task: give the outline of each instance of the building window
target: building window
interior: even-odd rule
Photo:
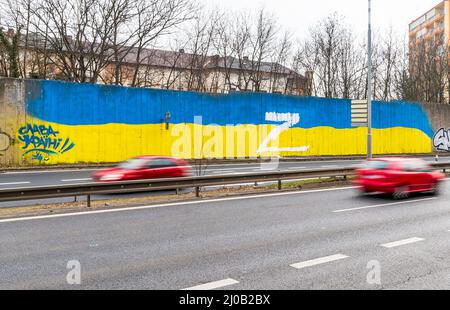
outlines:
[[[429,21],[435,18],[436,14],[436,10],[434,9],[432,10],[426,14],[426,20]]]
[[[426,15],[425,15],[421,17],[410,25],[410,31],[414,31],[417,27],[421,26],[426,20]]]

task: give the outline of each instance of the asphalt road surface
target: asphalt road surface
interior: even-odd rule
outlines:
[[[83,184],[92,182],[91,175],[95,170],[93,169],[69,169],[67,170],[54,170],[10,172],[0,174],[0,189],[13,188],[59,185],[66,184]],[[278,171],[320,169],[346,167],[351,167],[358,168],[364,161],[362,160],[334,160],[330,161],[311,161],[279,162]],[[228,175],[261,172],[268,167],[266,166],[254,163],[244,163],[240,164],[231,164],[211,165],[206,167],[206,175]],[[7,207],[24,206],[40,204],[65,203],[74,201],[75,198],[65,198],[38,200],[15,202],[4,202],[0,203],[0,207]],[[175,194],[174,190],[154,193],[142,193],[118,195],[107,195],[93,196],[92,200],[106,200],[110,199],[139,197],[152,195],[171,194]],[[442,157],[438,162],[446,162],[450,163],[450,157]],[[435,157],[427,157],[426,160],[430,162],[435,162]],[[85,200],[85,197],[77,197],[78,200]]]
[[[199,289],[249,290],[297,289],[450,289],[450,182],[445,181],[441,196],[417,195],[403,201],[395,201],[386,196],[359,196],[354,188],[348,188],[289,193],[278,193],[255,196],[228,198],[198,202],[178,203],[129,209],[98,211],[89,213],[6,220],[0,221],[0,289]],[[66,276],[74,269],[66,269],[69,261],[80,262],[80,285],[68,285]]]

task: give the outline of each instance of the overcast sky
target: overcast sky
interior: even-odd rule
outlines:
[[[241,10],[254,11],[261,7],[264,7],[276,15],[280,24],[294,33],[297,38],[302,38],[309,26],[314,25],[317,21],[333,12],[337,12],[346,17],[347,22],[357,31],[365,31],[367,28],[367,0],[198,0],[204,3],[206,7],[213,8],[217,6],[229,10]],[[407,29],[409,23],[442,1],[436,0],[372,0],[374,27],[379,29],[388,28],[391,24],[396,32],[400,34],[407,33]]]

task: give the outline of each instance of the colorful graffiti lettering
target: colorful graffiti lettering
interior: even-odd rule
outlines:
[[[42,163],[43,162],[49,161],[51,156],[66,153],[75,147],[75,144],[68,138],[59,138],[59,132],[54,130],[51,126],[32,124],[27,124],[19,129],[18,133],[20,141],[24,143],[23,150],[26,150],[23,156],[32,155],[32,160],[36,160]]]
[[[438,131],[437,131],[435,135],[433,140],[436,150],[444,152],[450,152],[450,129],[448,130],[444,130],[446,129],[442,128]]]

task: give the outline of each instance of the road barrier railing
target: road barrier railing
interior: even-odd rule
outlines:
[[[282,190],[282,181],[288,181],[306,179],[333,178],[347,178],[355,175],[355,167],[342,167],[342,168],[287,171],[264,171],[252,173],[228,175],[221,175],[179,178],[147,180],[121,182],[93,183],[28,187],[5,189],[0,189],[0,202],[5,202],[29,200],[59,198],[86,196],[88,207],[91,207],[91,195],[119,194],[171,190],[177,190],[190,188],[194,188],[197,197],[199,197],[201,188],[210,187],[252,183],[271,182],[278,182],[278,190]],[[433,165],[435,169],[445,172],[450,171],[450,164],[443,164],[437,163]]]

